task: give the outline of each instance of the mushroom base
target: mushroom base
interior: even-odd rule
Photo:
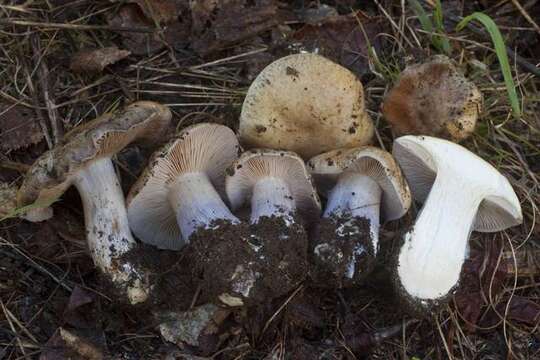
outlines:
[[[301,225],[297,223],[287,226],[284,220],[279,217],[261,217],[256,224],[248,225],[244,223],[240,224],[220,223],[218,228],[213,230],[205,229],[200,229],[191,236],[191,243],[197,255],[197,265],[203,276],[202,295],[203,299],[221,303],[231,306],[255,305],[283,295],[294,289],[304,279],[307,272],[307,235]]]
[[[310,276],[315,284],[320,287],[337,288],[356,286],[361,283],[372,270],[375,264],[375,258],[372,237],[370,230],[370,220],[363,218],[346,218],[333,216],[329,218],[322,218],[312,231],[309,253],[313,266]]]

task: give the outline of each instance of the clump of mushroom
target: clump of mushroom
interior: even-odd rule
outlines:
[[[315,180],[319,190],[327,195],[327,202],[323,217],[313,233],[311,256],[314,260],[315,268],[314,275],[322,280],[316,282],[327,286],[347,286],[357,284],[369,274],[379,247],[379,231],[381,212],[384,220],[394,220],[403,216],[410,209],[411,197],[409,189],[394,158],[388,153],[378,148],[367,146],[358,148],[335,150],[315,156],[308,162],[308,166]]]
[[[240,117],[239,134],[242,143],[249,147],[254,147],[289,150],[297,153],[304,158],[308,158],[331,149],[364,145],[370,142],[374,132],[374,128],[370,118],[366,111],[362,84],[349,70],[319,55],[303,53],[283,57],[268,65],[257,77],[251,85],[244,101]]]
[[[403,235],[403,244],[398,254],[395,281],[399,293],[411,308],[420,312],[429,311],[444,303],[458,285],[460,274],[466,255],[468,240],[472,231],[487,232],[496,232],[522,223],[522,215],[520,203],[508,180],[491,165],[465,148],[449,141],[427,136],[403,136],[394,141],[393,153],[407,179],[414,198],[424,204],[413,226]]]
[[[81,197],[84,210],[88,245],[95,264],[112,283],[116,289],[127,296],[129,302],[133,304],[145,301],[149,295],[150,286],[142,270],[122,256],[136,245],[129,228],[123,193],[112,162],[112,156],[133,141],[139,139],[150,141],[155,141],[163,135],[170,122],[171,114],[168,108],[156,103],[143,101],[134,103],[117,112],[111,113],[76,128],[65,136],[62,144],[44,154],[33,164],[18,192],[17,198],[19,207],[35,204],[47,206],[61,196],[66,189],[72,185],[76,187]]]
[[[238,219],[231,212],[223,201],[220,194],[224,194],[224,178],[225,170],[238,156],[240,149],[237,138],[232,130],[225,126],[207,123],[202,123],[185,128],[178,136],[153,155],[145,171],[131,189],[127,199],[129,221],[134,234],[143,242],[165,249],[179,250],[190,241],[191,235],[201,228],[212,228],[219,221],[239,223]]]
[[[481,109],[482,97],[478,88],[459,71],[452,60],[443,55],[437,55],[428,62],[407,67],[402,73],[398,81],[385,98],[382,108],[385,119],[391,124],[394,131],[397,135],[429,135],[459,141],[466,138],[474,131],[477,119]]]

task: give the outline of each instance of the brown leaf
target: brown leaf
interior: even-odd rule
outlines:
[[[176,20],[178,16],[181,12],[184,6],[182,1],[178,0],[130,0],[130,2],[135,3],[139,6],[147,18],[155,21],[160,24],[170,23]]]
[[[155,28],[155,23],[146,17],[144,12],[137,4],[128,4],[121,7],[115,15],[108,19],[109,24],[115,26],[128,28],[133,27],[144,27],[156,29],[153,33],[121,32],[123,45],[136,55],[147,55],[159,51],[168,45],[177,48],[185,47],[189,38],[189,34],[191,23],[190,19],[182,18],[181,21],[173,21],[167,24],[162,25],[159,30]]]
[[[535,326],[539,324],[540,318],[540,304],[539,304],[528,299],[520,296],[513,296],[510,301],[507,314],[507,319],[521,322],[531,326]],[[501,316],[505,314],[508,301],[502,302],[497,305],[497,310]]]
[[[48,341],[43,352],[41,354],[39,358],[41,360],[61,360],[70,359],[93,360],[100,360],[104,359],[103,351],[87,338],[79,335],[74,332],[61,327],[53,335]]]
[[[470,332],[475,332],[475,324],[478,324],[480,316],[485,305],[485,299],[489,299],[491,294],[491,298],[496,298],[499,293],[503,290],[503,286],[507,273],[506,271],[507,267],[504,257],[499,263],[499,256],[501,253],[502,244],[499,242],[489,242],[486,251],[475,250],[471,250],[470,257],[465,261],[461,276],[459,289],[454,297],[455,304],[460,314],[467,322],[467,327]]]
[[[98,49],[85,49],[81,50],[74,55],[71,61],[70,67],[72,71],[83,74],[88,73],[99,73],[103,71],[106,66],[113,64],[127,57],[131,54],[130,51],[119,49],[115,46]]]
[[[279,23],[278,14],[278,8],[275,0],[257,0],[250,4],[245,0],[226,0],[222,2],[206,1],[192,13],[193,18],[192,41],[192,46],[194,50],[202,56],[218,51],[255,36],[274,27]]]
[[[14,211],[16,208],[16,195],[17,191],[16,187],[15,187],[3,182],[0,182],[0,219]]]
[[[31,145],[36,144],[43,138],[43,134],[36,118],[33,112],[25,107],[17,105],[0,104],[0,149],[5,151],[12,150],[16,150],[21,148],[25,148]]]
[[[97,323],[98,316],[94,302],[96,299],[95,295],[79,287],[75,287],[69,299],[69,301],[63,315],[64,321],[69,324],[80,329],[83,328],[90,329],[94,328],[95,329],[99,327]]]
[[[380,48],[380,43],[376,35],[381,32],[381,23],[363,16],[361,12],[345,15],[329,16],[322,18],[320,24],[307,24],[292,35],[291,39],[297,49],[320,54],[333,60],[348,68],[356,74],[360,76],[368,72],[368,43],[366,40],[366,36],[372,46],[376,49]],[[363,32],[358,19],[359,19],[365,31],[366,35]]]

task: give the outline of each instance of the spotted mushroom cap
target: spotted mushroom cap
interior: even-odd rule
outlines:
[[[383,217],[387,220],[394,220],[403,216],[409,210],[411,203],[411,194],[407,183],[397,163],[391,154],[381,149],[371,146],[358,147],[360,148],[334,150],[317,156],[309,160],[308,167],[313,176],[318,187],[322,192],[327,192],[333,188],[340,174],[344,172],[354,172],[366,175],[373,179],[382,188],[382,211]]]
[[[427,135],[445,138],[455,141],[459,141],[466,138],[474,131],[477,119],[481,110],[482,96],[478,88],[463,75],[449,58],[443,55],[438,55],[428,62],[407,67],[401,75],[397,83],[385,98],[382,109],[385,118],[392,126],[397,135]]]
[[[268,65],[257,77],[251,85],[245,98],[240,117],[239,134],[242,143],[249,147],[281,149],[296,152],[305,159],[322,152],[341,147],[353,147],[367,144],[373,136],[374,128],[365,107],[363,86],[353,73],[341,66],[319,55],[302,53],[284,57]]]
[[[254,185],[260,178],[273,177],[281,179],[287,183],[297,209],[301,216],[308,221],[313,221],[319,218],[321,210],[321,202],[313,185],[311,176],[306,168],[304,161],[296,154],[292,152],[264,149],[254,149],[244,153],[233,163],[227,172],[226,181],[226,192],[233,211],[238,209],[251,200]]]
[[[81,169],[94,160],[105,157],[109,157],[116,153],[135,140],[155,141],[163,135],[169,124],[172,115],[168,108],[158,103],[147,101],[139,101],[119,110],[102,116],[78,127],[66,134],[61,144],[39,157],[29,170],[23,183],[17,194],[18,207],[34,204],[46,206],[58,199],[71,184],[73,176]]]
[[[225,171],[238,157],[240,147],[235,133],[228,127],[221,125],[209,123],[200,123],[183,129],[177,137],[162,148],[153,154],[146,169],[131,189],[127,197],[128,219],[133,233],[143,242],[167,249],[179,249],[186,243],[182,238],[181,232],[176,219],[175,212],[168,199],[169,188],[180,175],[188,173],[205,173],[220,195],[224,196],[224,185]]]

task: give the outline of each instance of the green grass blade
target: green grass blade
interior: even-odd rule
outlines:
[[[497,55],[503,76],[509,99],[513,112],[516,117],[521,117],[521,112],[520,105],[512,75],[504,40],[495,22],[486,14],[480,12],[476,12],[464,18],[456,27],[457,32],[462,29],[471,21],[475,20],[480,22],[486,29],[490,35]]]
[[[424,31],[431,33],[433,32],[433,25],[431,20],[418,0],[408,0],[409,3],[414,12],[418,18],[422,27]]]
[[[442,6],[440,0],[435,0],[435,7],[433,15],[436,29],[439,34],[444,34],[445,32],[443,21],[443,13]],[[451,50],[450,44],[447,38],[441,35],[435,35],[440,48],[447,54],[450,54]]]

